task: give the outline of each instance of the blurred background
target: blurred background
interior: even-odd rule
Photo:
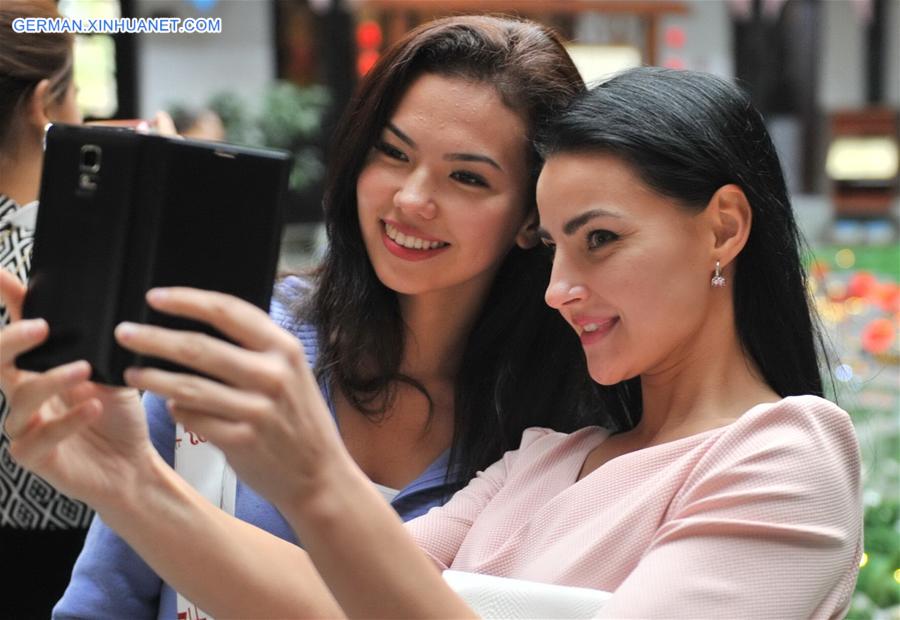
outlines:
[[[561,33],[586,80],[595,81],[618,70],[644,64],[701,70],[742,81],[765,116],[782,160],[799,222],[809,243],[810,284],[835,353],[829,372],[837,402],[854,416],[865,461],[866,546],[851,618],[900,618],[900,287],[900,245],[898,241],[898,118],[900,114],[900,0],[59,0],[60,11],[67,17],[221,17],[222,31],[217,34],[78,35],[75,78],[80,89],[79,102],[87,118],[148,118],[161,108],[171,113],[181,134],[287,149],[295,154],[288,219],[283,238],[282,268],[301,269],[314,265],[325,241],[321,228],[321,183],[330,134],[359,77],[371,67],[382,50],[413,26],[438,16],[470,12],[499,12],[523,15],[551,25]]]

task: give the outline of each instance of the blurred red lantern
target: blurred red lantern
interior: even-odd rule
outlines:
[[[379,58],[379,51],[383,38],[381,28],[377,22],[373,21],[364,21],[359,24],[356,29],[356,41],[358,50],[357,59],[357,75],[364,76],[372,68]]]
[[[356,31],[356,39],[358,47],[366,50],[379,48],[382,42],[382,30],[378,23],[371,21],[365,21],[358,25]]]
[[[862,335],[862,345],[864,350],[871,354],[877,355],[887,352],[891,347],[895,341],[897,328],[890,319],[880,318],[872,321],[865,326]]]
[[[665,31],[664,38],[667,46],[674,49],[680,49],[684,47],[687,38],[684,29],[679,26],[670,26]]]

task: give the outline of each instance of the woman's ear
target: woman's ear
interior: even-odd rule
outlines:
[[[42,131],[48,122],[50,122],[47,113],[50,83],[48,79],[43,79],[37,83],[31,93],[27,102],[27,119],[30,125]]]
[[[744,247],[749,237],[752,224],[752,211],[746,196],[741,188],[734,184],[728,184],[718,189],[710,200],[705,211],[705,215],[708,219],[713,237],[713,249],[714,259],[720,262],[723,268],[731,263]]]
[[[536,246],[540,241],[538,232],[539,224],[539,216],[537,210],[533,208],[525,219],[516,236],[515,241],[518,246],[523,249],[530,249]]]

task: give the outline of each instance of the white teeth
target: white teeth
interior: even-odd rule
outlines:
[[[595,323],[591,323],[589,324],[585,324],[582,329],[586,332],[593,332],[597,330],[599,326]]]
[[[388,223],[385,223],[385,229],[388,237],[398,244],[409,249],[435,249],[446,246],[448,244],[437,241],[429,241],[409,235],[404,234]]]

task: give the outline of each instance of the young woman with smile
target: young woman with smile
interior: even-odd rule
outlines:
[[[462,78],[424,75],[413,83],[382,133],[357,181],[361,230],[379,280],[405,296],[427,292],[447,296],[446,300],[466,308],[483,297],[499,266],[496,257],[504,255],[513,244],[529,245],[529,226],[535,226],[536,213],[521,209],[527,202],[528,162],[521,156],[526,147],[527,128],[522,118],[509,109],[492,86]],[[427,264],[412,264],[427,259]]]
[[[752,216],[741,188],[728,184],[717,190],[707,209],[697,212],[647,186],[631,164],[609,153],[574,153],[557,154],[547,160],[538,185],[543,241],[554,249],[554,269],[546,295],[547,303],[558,310],[580,336],[592,378],[601,385],[613,386],[640,375],[643,416],[636,428],[606,440],[598,452],[609,453],[614,445],[639,449],[731,423],[756,403],[776,403],[781,397],[762,379],[755,360],[748,359],[734,328],[735,318],[731,298],[724,291],[710,290],[710,280],[694,276],[718,263],[727,280],[735,272],[734,261],[750,230]]]
[[[745,94],[728,82],[703,74],[643,68],[619,74],[548,120],[541,145],[546,159],[537,190],[543,238],[557,249],[546,297],[581,336],[590,375],[611,396],[605,407],[622,432],[594,426],[566,434],[543,428],[526,429],[518,449],[509,451],[441,506],[403,525],[386,505],[339,436],[311,371],[301,362],[290,390],[273,389],[269,375],[242,370],[292,348],[292,340],[272,325],[251,329],[262,313],[246,304],[216,305],[224,300],[190,288],[152,291],[148,301],[161,311],[210,322],[247,349],[203,343],[202,354],[186,359],[170,332],[133,327],[118,330],[119,342],[135,351],[186,363],[239,389],[145,369],[128,374],[131,384],[163,393],[173,402],[172,411],[222,448],[240,475],[276,504],[305,543],[305,552],[242,527],[197,498],[159,459],[134,453],[144,443],[117,432],[65,465],[58,461],[83,439],[94,439],[113,424],[98,411],[13,408],[10,429],[16,455],[51,481],[91,502],[152,564],[216,614],[247,615],[264,603],[270,615],[290,617],[475,617],[440,577],[440,568],[611,591],[597,618],[841,618],[849,607],[862,547],[859,449],[848,414],[822,397],[813,319],[799,253],[799,239],[777,156],[762,120]],[[33,385],[20,399],[37,405],[84,375]],[[5,361],[39,340],[15,325],[3,333]],[[445,176],[423,174],[438,163],[432,154],[409,157],[424,194]],[[94,469],[110,460],[129,477],[126,486],[97,484]],[[381,246],[384,272],[409,266],[382,247],[377,212],[367,225]],[[421,221],[417,227],[465,251],[454,226],[434,230]],[[136,494],[169,517],[165,524],[147,516]],[[169,556],[186,538],[193,554],[179,563]],[[221,567],[215,577],[199,569],[198,556]],[[425,139],[398,117],[394,125],[415,140]]]
[[[717,193],[712,207],[696,213],[646,186],[630,164],[609,154],[565,154],[548,160],[538,188],[539,204],[547,205],[542,211],[544,242],[555,249],[554,275],[546,295],[547,303],[559,311],[581,336],[594,380],[608,386],[640,374],[652,380],[663,380],[693,363],[706,365],[693,380],[705,377],[709,384],[730,391],[736,378],[758,384],[760,376],[753,363],[747,364],[739,341],[733,333],[734,311],[728,296],[704,294],[709,282],[688,276],[718,261],[726,276],[735,269],[725,234],[745,235],[752,216],[740,207],[745,200],[738,186],[723,186]],[[778,398],[771,389],[764,390],[770,398]]]
[[[412,453],[397,453],[397,423],[408,428],[412,408],[427,412],[429,402],[411,386],[399,386],[395,411],[409,413],[386,419],[376,431],[340,394],[336,399],[336,417],[345,439],[356,457],[377,482],[400,489],[446,450],[454,433],[453,400],[455,377],[467,343],[460,335],[470,333],[504,258],[513,246],[528,248],[535,243],[536,212],[526,208],[529,179],[528,160],[521,155],[528,149],[524,119],[505,105],[495,87],[465,77],[425,74],[413,81],[376,141],[360,173],[357,188],[360,228],[366,250],[379,282],[396,293],[407,336],[400,372],[414,377],[426,388],[434,412]]]

